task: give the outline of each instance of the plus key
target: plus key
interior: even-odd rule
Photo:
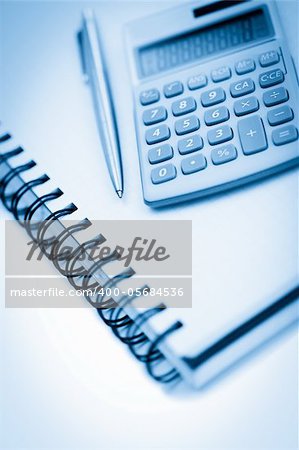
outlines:
[[[241,144],[244,155],[250,155],[267,149],[268,146],[265,132],[262,120],[259,115],[255,115],[245,119],[240,120],[238,123],[238,131]]]

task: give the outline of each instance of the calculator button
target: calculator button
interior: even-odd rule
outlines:
[[[216,88],[216,89],[204,92],[201,96],[201,99],[202,105],[206,107],[215,105],[216,104],[223,102],[226,98],[226,96],[225,91],[221,88]]]
[[[199,120],[196,116],[192,115],[185,119],[181,119],[175,122],[175,130],[177,135],[182,135],[195,131],[200,128],[200,124]]]
[[[234,111],[237,116],[241,116],[244,115],[257,111],[259,108],[259,103],[256,97],[252,96],[253,97],[249,97],[236,101],[234,104]]]
[[[181,167],[183,174],[187,175],[190,174],[197,172],[206,168],[207,164],[206,159],[202,154],[197,154],[199,155],[192,156],[188,158],[182,160]]]
[[[204,117],[205,122],[207,126],[218,124],[220,123],[228,120],[230,116],[228,110],[225,106],[221,106],[221,107],[208,110],[205,112]]]
[[[232,129],[228,126],[223,126],[223,127],[210,130],[207,134],[208,140],[211,145],[216,145],[231,140],[233,137],[233,133]]]
[[[275,69],[264,73],[259,76],[259,82],[261,87],[264,88],[270,87],[280,83],[284,81],[284,75],[281,69]]]
[[[271,126],[280,125],[287,122],[292,120],[294,117],[293,110],[287,105],[281,107],[273,109],[272,110],[268,112],[268,121]]]
[[[160,97],[160,94],[158,90],[156,89],[151,89],[149,90],[148,90],[141,92],[140,97],[140,101],[143,106],[148,105],[156,102],[159,101]]]
[[[255,88],[255,84],[251,78],[249,78],[233,83],[230,86],[230,90],[232,97],[238,97],[254,92]]]
[[[188,97],[177,101],[172,104],[172,111],[174,116],[179,116],[188,113],[193,112],[196,108],[196,103],[193,97]]]
[[[207,84],[207,78],[205,74],[200,74],[189,78],[188,82],[188,86],[190,90],[195,90],[206,86]]]
[[[230,144],[229,144],[225,146],[212,149],[211,153],[211,157],[213,164],[218,165],[231,161],[237,158],[237,151],[234,145]]]
[[[203,142],[202,138],[198,135],[194,135],[190,137],[185,139],[183,139],[178,141],[178,147],[179,153],[183,155],[186,154],[200,150],[203,148]]]
[[[182,93],[183,93],[183,86],[181,82],[177,81],[175,81],[164,86],[164,96],[168,98],[176,96]]]
[[[143,121],[145,125],[150,125],[164,121],[167,117],[167,113],[166,109],[162,106],[161,106],[154,108],[144,111],[143,116]]]
[[[153,169],[151,173],[151,179],[153,183],[154,184],[158,184],[166,182],[171,180],[175,178],[176,176],[176,169],[174,165],[170,164],[166,164],[166,165]]]
[[[280,87],[275,89],[267,91],[263,94],[263,100],[265,105],[269,107],[270,106],[278,105],[279,104],[284,102],[288,100],[289,97],[288,92],[284,87]]]
[[[260,55],[259,58],[260,65],[263,67],[267,67],[277,63],[280,61],[279,54],[275,51],[271,50],[273,51],[268,51]]]
[[[172,147],[168,144],[164,144],[159,147],[153,148],[149,150],[148,154],[148,158],[150,163],[153,164],[159,163],[170,159],[173,157],[173,151]]]
[[[267,142],[265,133],[263,123],[261,119],[258,115],[255,115],[239,121],[238,126],[239,135],[244,155],[248,155],[253,154],[267,149]]]
[[[214,82],[220,82],[225,80],[231,78],[231,70],[229,67],[225,66],[224,66],[216,69],[211,72],[211,77]]]
[[[290,125],[273,131],[272,136],[273,143],[277,146],[287,144],[294,141],[298,139],[298,131],[296,127],[292,125]]]
[[[145,135],[146,141],[149,145],[153,144],[158,143],[168,139],[170,136],[170,131],[167,125],[160,125],[160,126],[152,128],[146,131]]]
[[[254,60],[249,58],[248,59],[244,59],[237,62],[236,61],[235,67],[236,73],[239,75],[243,75],[251,72],[254,71],[256,66]]]

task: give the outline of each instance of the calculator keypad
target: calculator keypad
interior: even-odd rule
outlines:
[[[231,64],[215,66],[209,71],[194,73],[184,79],[175,79],[171,82],[161,84],[140,92],[144,138],[148,146],[146,150],[147,164],[151,167],[150,174],[151,183],[155,185],[166,183],[172,186],[178,183],[177,178],[190,179],[201,177],[212,170],[222,172],[221,166],[230,167],[244,160],[243,165],[248,164],[253,155],[267,153],[276,148],[298,140],[298,131],[296,123],[288,123],[296,119],[296,109],[293,104],[282,56],[274,49],[256,55],[252,58],[241,58]],[[217,181],[217,174],[215,174],[215,184]]]
[[[166,140],[170,137],[170,130],[168,126],[163,124],[163,125],[158,126],[147,130],[145,135],[146,141],[149,145],[155,144]]]

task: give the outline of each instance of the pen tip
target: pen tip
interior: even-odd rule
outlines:
[[[117,190],[116,192],[119,198],[122,198],[123,194],[123,191],[121,190]]]

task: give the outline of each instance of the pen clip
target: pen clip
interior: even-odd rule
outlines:
[[[83,30],[81,29],[77,34],[77,39],[81,64],[82,71],[83,75],[83,79],[85,83],[88,83],[89,82],[89,78],[87,70],[86,51],[84,47],[84,42]]]

